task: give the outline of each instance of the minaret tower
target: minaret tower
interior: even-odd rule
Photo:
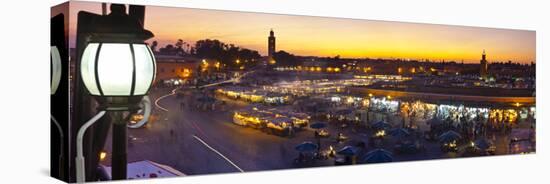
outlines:
[[[275,48],[276,42],[276,38],[275,38],[273,30],[271,28],[270,32],[270,36],[268,38],[268,54],[269,62],[270,64],[274,64],[274,61],[273,56],[276,51]]]
[[[486,59],[486,55],[485,50],[483,50],[482,57],[482,59],[480,61],[480,77],[485,80],[487,79],[488,75],[488,63]]]

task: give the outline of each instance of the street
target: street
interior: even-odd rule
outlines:
[[[271,135],[249,128],[245,128],[231,123],[232,111],[199,111],[185,107],[184,111],[179,111],[180,101],[174,95],[164,98],[159,104],[170,111],[157,110],[162,113],[161,118],[156,122],[148,124],[145,128],[129,130],[128,157],[129,162],[142,160],[146,159],[169,165],[187,174],[197,174],[239,172],[239,168],[245,171],[252,171],[288,168],[292,166],[292,161],[297,155],[293,147],[301,142],[296,139],[292,139]],[[230,102],[229,109],[243,107],[244,104]],[[305,131],[297,135],[305,138]],[[106,148],[110,148],[110,142],[106,141]],[[105,159],[105,163],[110,162]]]
[[[294,168],[293,162],[299,153],[293,147],[305,141],[316,142],[312,130],[299,131],[292,137],[282,137],[268,134],[252,128],[239,126],[232,122],[233,111],[247,107],[248,103],[236,100],[224,99],[227,104],[222,110],[201,110],[190,107],[189,102],[196,98],[189,89],[185,90],[185,97],[179,99],[171,89],[154,90],[150,95],[154,99],[161,97],[154,111],[159,120],[147,124],[145,127],[137,129],[129,129],[128,156],[128,162],[150,160],[163,164],[169,165],[189,175],[270,170]],[[439,143],[422,140],[425,150],[419,154],[404,154],[394,155],[394,161],[403,161],[448,158],[456,157],[456,153],[444,153],[440,151]],[[372,132],[364,132],[350,128],[342,128],[332,125],[327,128],[332,133],[340,132],[349,137],[349,141],[337,143],[332,139],[321,139],[321,149],[326,150],[330,144],[337,150],[353,141],[361,141],[368,142]],[[507,144],[506,137],[495,135],[494,139],[497,146],[497,154],[506,154]],[[323,166],[334,165],[334,158],[318,161],[315,166]],[[111,144],[109,137],[105,149],[110,154]],[[399,117],[388,117],[391,122],[398,122]],[[373,113],[373,118],[381,119],[382,115]],[[383,147],[388,150],[392,150],[391,143]],[[102,163],[108,165],[110,161],[108,156]],[[181,110],[181,102],[186,106]]]

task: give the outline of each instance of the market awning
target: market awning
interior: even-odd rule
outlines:
[[[392,162],[393,160],[393,158],[392,153],[384,149],[377,149],[367,153],[363,160],[363,162],[368,163],[375,163]]]
[[[391,125],[388,123],[384,121],[380,121],[378,122],[371,125],[371,126],[376,129],[386,129],[391,128]]]
[[[358,150],[355,147],[351,146],[346,146],[341,149],[337,151],[337,154],[345,156],[352,156],[356,155]]]
[[[462,136],[458,133],[454,131],[450,130],[444,133],[439,136],[439,141],[444,143],[448,143],[454,141],[456,141],[462,138]]]
[[[482,150],[486,150],[490,148],[493,144],[492,142],[484,138],[481,138],[474,141],[474,146],[478,149]]]
[[[407,129],[401,128],[395,128],[397,129],[393,129],[388,133],[392,136],[398,138],[402,138],[407,137],[411,134],[410,133]]]

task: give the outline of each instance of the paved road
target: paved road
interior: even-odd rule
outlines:
[[[129,162],[142,160],[146,159],[169,165],[187,174],[200,174],[248,171],[271,170],[276,169],[291,168],[293,160],[297,155],[293,147],[312,134],[304,132],[297,134],[298,139],[290,139],[267,134],[254,129],[242,127],[231,123],[232,111],[200,111],[186,107],[183,111],[180,111],[180,103],[183,99],[178,99],[173,95],[164,98],[159,104],[170,111],[166,112],[162,110],[155,111],[162,113],[159,121],[151,123],[140,129],[130,129],[128,133],[129,137],[128,158]],[[241,108],[247,104],[240,102],[229,102],[227,109]],[[110,150],[109,140],[105,149]],[[108,159],[103,162],[108,165]],[[187,97],[186,101],[194,97]],[[164,90],[165,94],[171,91]]]

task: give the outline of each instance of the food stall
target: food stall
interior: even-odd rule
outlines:
[[[276,110],[273,109],[269,110],[254,108],[248,110],[236,111],[233,116],[233,123],[238,125],[250,127],[264,131],[273,134],[282,136],[286,136],[290,135],[294,131],[298,131],[303,129],[301,128],[308,126],[310,120],[310,116],[304,113],[300,113],[284,111]]]
[[[267,123],[268,133],[281,136],[289,136],[293,134],[292,121],[293,120],[287,117],[270,117],[272,118],[267,118]]]
[[[233,116],[233,122],[238,125],[245,126],[247,126],[255,128],[261,128],[263,123],[265,123],[265,120],[263,116],[259,113],[255,111],[237,111],[239,112],[235,112]]]

